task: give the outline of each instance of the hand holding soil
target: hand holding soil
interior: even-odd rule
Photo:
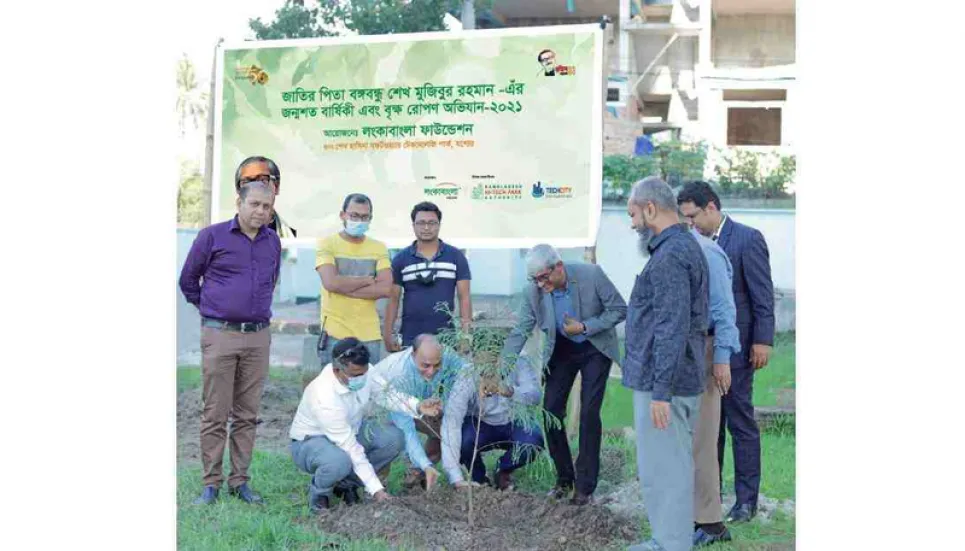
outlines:
[[[426,479],[426,492],[429,493],[433,488],[439,477],[439,472],[435,468],[430,466],[425,469],[424,471]]]
[[[442,411],[442,401],[438,398],[427,398],[429,399],[422,400],[419,405],[419,411],[423,416],[436,417],[440,415]]]
[[[490,396],[494,394],[499,393],[500,389],[499,382],[495,378],[491,377],[484,377],[480,384],[480,393],[484,396]]]
[[[584,327],[582,323],[574,318],[570,317],[569,314],[564,314],[564,328],[563,328],[567,335],[572,336],[579,335],[584,331]]]
[[[374,494],[373,499],[377,502],[384,502],[389,501],[393,498],[384,490],[380,490]]]

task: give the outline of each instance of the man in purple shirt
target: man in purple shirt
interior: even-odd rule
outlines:
[[[230,493],[248,503],[263,503],[263,499],[248,487],[248,472],[255,436],[255,424],[269,361],[271,304],[274,287],[279,275],[281,246],[278,235],[265,225],[271,218],[275,193],[272,184],[255,180],[238,187],[238,214],[231,220],[215,224],[201,230],[194,242],[182,269],[180,287],[187,301],[198,308],[202,317],[202,352],[203,408],[200,433],[204,491],[195,504],[210,504],[216,502],[223,479],[222,466],[229,413],[232,418],[230,440],[231,475],[228,480]]]

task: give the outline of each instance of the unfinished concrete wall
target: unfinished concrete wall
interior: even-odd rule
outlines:
[[[641,82],[640,92],[646,94],[669,95],[674,89],[689,90],[695,89],[695,76],[694,71],[697,58],[697,37],[679,37],[658,59]],[[670,36],[636,33],[632,35],[632,49],[639,72],[645,70],[670,40]],[[638,74],[633,75],[634,79],[639,78]]]
[[[764,67],[793,64],[795,60],[795,47],[796,41],[795,18],[793,14],[751,14],[747,15],[719,15],[714,18],[712,32],[712,58],[716,68]]]
[[[623,116],[616,118],[608,112],[604,112],[603,131],[603,152],[604,156],[616,154],[628,155],[633,153],[636,137],[642,134],[642,129],[641,125],[628,116]]]

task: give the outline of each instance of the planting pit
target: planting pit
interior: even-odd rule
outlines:
[[[338,505],[318,517],[317,522],[323,531],[344,536],[349,539],[381,538],[400,548],[454,551],[487,551],[492,549],[593,551],[622,548],[629,542],[639,539],[639,522],[620,515],[601,505],[576,506],[544,497],[513,491],[500,491],[487,487],[473,488],[474,528],[470,530],[468,522],[468,494],[448,486],[439,486],[430,494],[416,491],[384,503],[373,502],[352,506]]]

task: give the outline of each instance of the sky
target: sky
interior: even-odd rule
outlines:
[[[177,0],[178,5],[184,16],[182,23],[173,35],[171,44],[172,66],[172,85],[175,68],[182,55],[186,54],[195,67],[199,87],[206,90],[210,88],[210,80],[213,61],[214,49],[220,37],[228,41],[237,41],[253,37],[248,24],[248,19],[260,17],[266,22],[273,19],[275,11],[284,4],[284,0],[206,0],[202,2],[192,2],[188,0]],[[189,130],[180,142],[179,152],[182,158],[191,159],[203,164],[204,142],[204,127],[195,131]]]

